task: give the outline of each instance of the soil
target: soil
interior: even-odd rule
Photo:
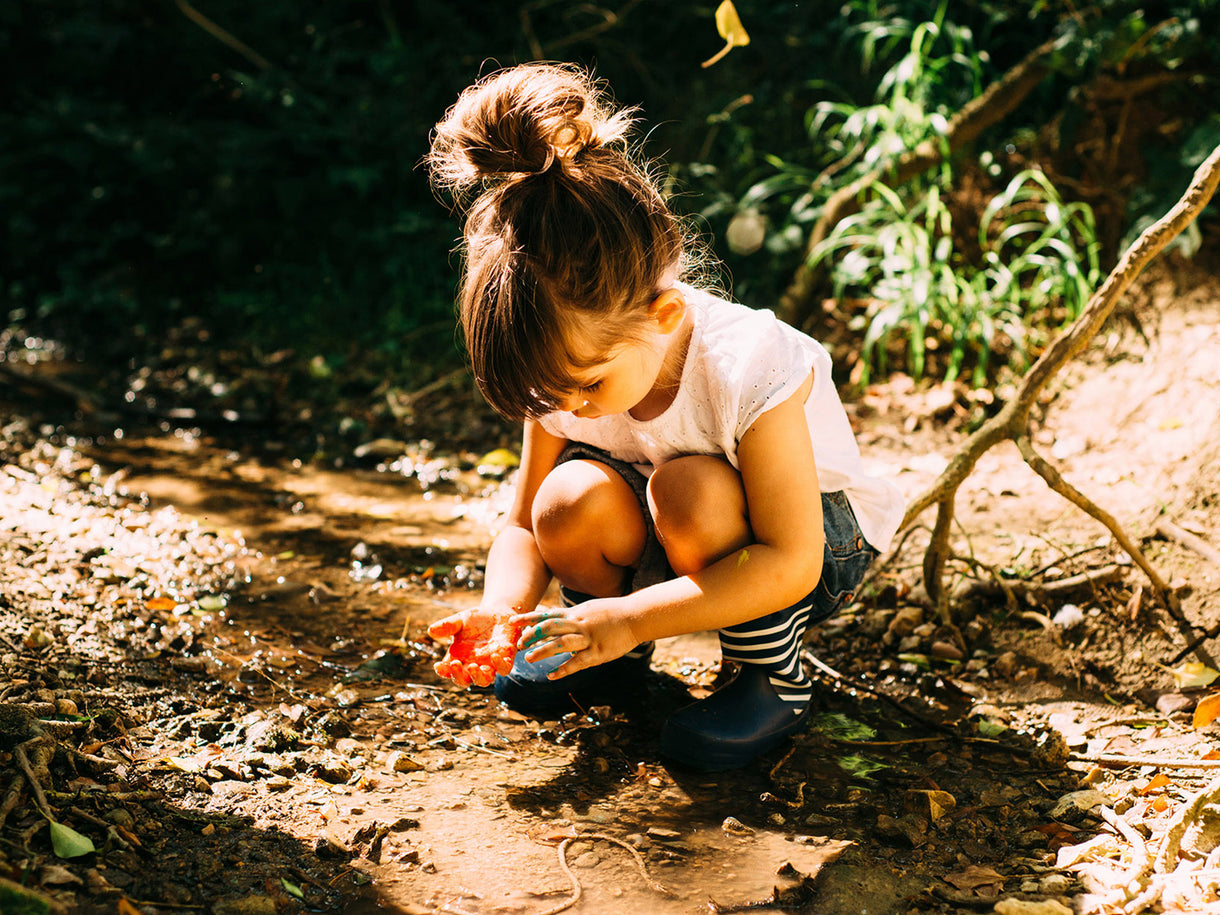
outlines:
[[[988,454],[960,491],[953,575],[959,618],[942,622],[925,606],[919,572],[927,530],[917,526],[877,570],[861,602],[810,636],[808,658],[819,684],[808,730],[742,771],[712,775],[666,766],[655,748],[659,725],[674,708],[709,694],[722,676],[714,634],[665,641],[641,696],[556,720],[534,721],[502,707],[488,689],[462,689],[432,673],[444,649],[425,635],[429,622],[478,600],[482,554],[510,499],[512,476],[493,433],[481,449],[372,438],[341,463],[243,433],[122,424],[64,401],[62,391],[89,386],[88,368],[46,357],[22,368],[57,385],[4,385],[0,477],[0,911],[505,913],[585,912],[793,911],[810,913],[1200,911],[1215,903],[1216,790],[1208,783],[1219,744],[1207,701],[1214,641],[1188,642],[1220,631],[1219,537],[1220,286],[1205,269],[1168,259],[1144,277],[1126,310],[1043,400],[1034,439],[1071,482],[1116,516],[1181,600],[1181,620],[1155,601],[1146,577],[1100,525],[1053,493],[1006,446]],[[913,496],[928,486],[991,404],[964,389],[892,376],[849,403],[866,459]],[[1184,543],[1181,529],[1204,540],[1204,553]]]

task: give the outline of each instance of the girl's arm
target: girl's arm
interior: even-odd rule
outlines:
[[[527,421],[523,441],[521,466],[517,478],[517,487],[506,525],[494,540],[487,557],[483,598],[478,608],[461,612],[437,621],[428,628],[432,638],[454,638],[445,656],[436,666],[437,673],[463,684],[490,685],[496,673],[507,673],[511,667],[520,626],[512,623],[513,615],[535,609],[550,582],[551,574],[541,557],[532,530],[532,504],[541,482],[554,466],[567,441],[549,434],[533,421]]]
[[[538,646],[526,656],[533,661],[561,651],[576,651],[572,659],[555,672],[558,677],[613,659],[643,641],[686,633],[717,629],[752,620],[795,603],[811,591],[821,577],[824,540],[820,492],[804,406],[812,385],[811,377],[787,400],[761,415],[741,438],[738,450],[739,465],[754,542],[693,574],[663,582],[619,598],[589,601],[565,612],[565,618],[539,621],[536,615],[525,622],[533,624],[520,641]]]
[[[549,434],[535,421],[526,421],[523,441],[521,465],[517,478],[515,497],[507,517],[507,524],[494,540],[487,557],[482,608],[489,611],[508,610],[517,607],[532,610],[541,599],[551,580],[551,573],[541,558],[532,529],[532,510],[534,499],[545,477],[549,474],[568,441]]]

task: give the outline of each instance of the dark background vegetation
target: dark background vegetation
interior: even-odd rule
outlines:
[[[8,315],[9,345],[36,335],[61,341],[73,358],[122,364],[125,382],[170,341],[189,337],[256,353],[316,395],[370,392],[388,380],[409,393],[461,364],[451,319],[458,221],[434,199],[420,165],[432,126],[466,84],[494,67],[540,58],[586,63],[609,82],[621,103],[641,106],[651,155],[667,163],[678,208],[697,216],[738,297],[757,307],[773,306],[802,257],[804,238],[833,182],[811,189],[811,180],[843,154],[827,135],[809,129],[819,102],[866,106],[910,45],[911,26],[933,20],[961,39],[965,67],[933,73],[922,87],[924,110],[951,114],[1045,39],[1061,36],[1052,72],[1017,110],[956,157],[949,194],[967,226],[1010,176],[1034,164],[1046,169],[1063,197],[1093,206],[1105,269],[1131,234],[1175,200],[1197,162],[1220,140],[1217,85],[1220,33],[1215,0],[1155,3],[1000,0],[797,2],[742,0],[736,5],[753,41],[707,70],[699,65],[723,45],[714,25],[715,4],[620,0],[604,3],[353,0],[309,3],[160,0],[32,0],[0,5],[0,76],[6,96],[0,115],[0,315]],[[763,249],[735,254],[723,241],[727,223],[744,207],[758,210],[769,229]],[[1164,80],[1153,89],[1122,90],[1153,76]]]

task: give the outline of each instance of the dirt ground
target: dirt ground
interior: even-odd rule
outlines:
[[[487,690],[456,688],[431,672],[443,649],[424,634],[430,620],[477,601],[481,556],[510,497],[512,475],[491,456],[418,441],[371,441],[344,465],[285,457],[251,435],[248,447],[196,430],[104,426],[8,383],[0,393],[0,912],[431,913],[790,911],[813,913],[999,912],[1003,915],[1220,911],[1220,746],[1207,686],[1220,644],[1190,639],[1220,632],[1220,446],[1220,286],[1206,270],[1170,259],[1150,270],[1121,316],[1041,404],[1034,440],[1071,482],[1119,518],[1181,601],[1182,620],[1152,600],[1149,582],[1100,525],[1052,493],[1009,446],[988,453],[960,492],[952,583],[964,609],[956,627],[935,619],[922,601],[919,568],[928,531],[917,526],[878,570],[862,603],[810,636],[808,661],[820,682],[808,731],[743,771],[711,776],[664,765],[655,738],[668,712],[714,689],[720,664],[714,635],[687,636],[661,644],[645,693],[633,702],[539,722],[504,709]],[[849,404],[867,460],[913,496],[931,484],[987,405],[964,390],[890,378]],[[52,359],[29,370],[62,374]]]

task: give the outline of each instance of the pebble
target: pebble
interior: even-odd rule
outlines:
[[[730,816],[725,818],[722,823],[721,827],[724,832],[729,834],[746,836],[755,834],[755,830],[745,825],[735,817]]]
[[[591,868],[595,867],[599,864],[601,859],[596,853],[590,851],[577,856],[572,862],[572,866],[580,868]]]

